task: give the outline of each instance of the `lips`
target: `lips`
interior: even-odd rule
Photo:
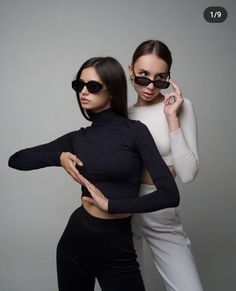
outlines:
[[[83,104],[87,104],[90,103],[90,100],[89,100],[85,98],[80,98],[80,102]]]
[[[154,97],[154,93],[142,92],[142,94],[145,98],[150,99]]]

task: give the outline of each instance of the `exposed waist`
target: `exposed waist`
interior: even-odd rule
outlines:
[[[95,205],[89,203],[85,201],[82,201],[83,206],[86,211],[91,215],[98,218],[107,219],[122,219],[127,218],[131,216],[131,214],[110,214],[107,212],[102,210],[98,207]]]

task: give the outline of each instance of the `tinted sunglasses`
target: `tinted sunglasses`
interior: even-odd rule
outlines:
[[[139,85],[143,86],[147,86],[151,83],[153,83],[154,87],[161,89],[167,89],[169,87],[170,83],[168,81],[160,79],[152,80],[146,77],[136,76],[134,78],[134,82]]]
[[[86,83],[82,80],[76,80],[72,81],[72,88],[77,92],[81,92],[83,89],[85,85],[89,93],[93,93],[91,94],[97,93],[104,89],[106,89],[102,84],[96,81],[90,81]]]

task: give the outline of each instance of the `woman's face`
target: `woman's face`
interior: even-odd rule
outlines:
[[[102,111],[111,107],[111,98],[108,91],[105,86],[101,80],[94,67],[88,67],[90,68],[85,68],[82,72],[80,76],[80,81],[84,82],[85,84],[82,90],[80,91],[79,96],[81,104],[83,109],[90,110],[94,112],[98,112]],[[88,91],[92,90],[90,88],[91,85],[92,89],[97,86],[99,87],[99,85],[100,84],[102,89],[98,92],[96,93],[92,93]],[[93,81],[92,83],[87,84],[87,83]]]
[[[150,79],[151,80],[158,80],[156,79],[167,80],[168,78],[168,66],[166,62],[165,61],[154,54],[146,54],[148,55],[144,55],[137,59],[137,60],[133,66],[131,64],[129,67],[129,73],[133,80],[137,76],[145,77]],[[153,83],[151,83],[146,86],[136,84],[134,80],[133,85],[138,95],[142,100],[142,101],[147,102],[153,101],[154,98],[159,94],[161,90],[160,88],[156,88]]]

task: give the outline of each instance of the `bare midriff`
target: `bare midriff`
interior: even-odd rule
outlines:
[[[132,215],[130,214],[110,214],[107,212],[101,209],[97,206],[88,202],[84,201],[82,202],[83,206],[88,213],[93,216],[98,218],[107,219],[119,219],[126,218]]]

